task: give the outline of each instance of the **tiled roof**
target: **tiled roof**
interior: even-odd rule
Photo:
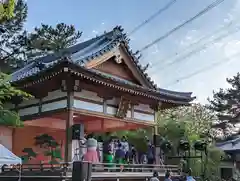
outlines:
[[[187,93],[171,91],[165,89],[157,88],[151,80],[149,76],[144,72],[138,60],[134,55],[130,49],[129,51],[128,42],[126,36],[123,32],[122,28],[118,26],[111,31],[100,36],[78,44],[54,54],[47,55],[47,56],[36,59],[21,69],[15,72],[11,76],[11,82],[16,82],[25,78],[36,75],[42,71],[52,67],[56,64],[60,63],[63,57],[69,57],[68,60],[75,65],[80,66],[84,68],[85,63],[112,50],[121,42],[125,45],[126,49],[131,56],[140,74],[148,81],[152,88],[151,89],[145,88],[151,91],[159,94],[163,96],[169,96],[185,100],[188,102],[192,101],[195,98],[191,97],[192,93],[188,92]],[[91,69],[86,69],[86,70],[112,80],[133,86],[144,88],[140,86],[131,82],[109,74]]]
[[[220,143],[219,142],[216,146],[220,149],[227,152],[231,152],[235,151],[240,150],[240,137],[238,137],[232,140],[227,141]]]
[[[22,79],[30,76],[33,74],[39,73],[41,71],[41,67],[42,65],[45,69],[53,65],[59,61],[63,56],[67,56],[72,58],[71,59],[75,64],[82,65],[87,62],[98,56],[101,56],[102,54],[111,50],[116,46],[119,41],[123,40],[123,38],[120,33],[118,29],[115,29],[112,31],[104,34],[100,36],[81,43],[61,51],[57,53],[51,54],[48,55],[34,60],[26,66],[15,72],[11,75],[11,82],[15,82]]]
[[[88,69],[88,71],[90,71],[101,76],[105,77],[109,79],[111,79],[117,82],[119,82],[125,84],[129,84],[129,85],[144,89],[159,94],[163,96],[168,96],[176,98],[183,99],[190,101],[191,101],[195,98],[190,96],[193,94],[190,92],[180,92],[172,91],[164,89],[162,89],[158,88],[157,90],[153,89],[150,89],[145,87],[139,86],[139,85],[129,81],[110,74],[105,73],[95,69]]]

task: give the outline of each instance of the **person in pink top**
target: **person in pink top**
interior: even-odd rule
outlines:
[[[99,163],[99,156],[97,150],[97,140],[93,138],[88,138],[86,145],[87,145],[87,151],[84,156],[83,160],[86,161],[94,163]]]

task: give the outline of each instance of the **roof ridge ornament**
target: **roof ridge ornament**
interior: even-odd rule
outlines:
[[[122,26],[117,26],[113,28],[113,39],[116,39],[121,41],[125,43],[125,46],[127,46],[130,40],[127,36],[126,32],[125,34],[124,32],[124,28],[123,30]]]
[[[149,67],[150,64],[148,62],[142,69],[143,72],[146,72]]]
[[[117,64],[123,63],[122,62],[123,60],[122,59],[121,52],[120,54],[119,47],[121,44],[119,41],[114,49],[114,53],[115,55],[114,59]]]
[[[123,29],[121,25],[118,25],[113,28],[114,31],[118,31],[123,32],[124,31],[124,27]]]

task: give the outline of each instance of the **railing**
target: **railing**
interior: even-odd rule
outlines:
[[[98,164],[94,164],[92,167],[92,178],[141,178],[148,178],[152,176],[154,171],[158,172],[159,176],[164,176],[167,170],[168,171],[172,172],[173,177],[174,176],[178,176],[180,175],[178,167],[174,165],[159,165],[139,164],[114,164],[100,163]]]
[[[94,178],[117,178],[115,177],[122,178],[146,178],[152,176],[153,171],[157,171],[159,174],[159,176],[164,176],[166,171],[172,172],[173,176],[179,175],[179,170],[177,166],[173,165],[160,165],[138,164],[119,164],[99,163],[92,165],[92,172],[91,176],[94,180]],[[26,164],[14,166],[7,166],[3,168],[3,172],[0,174],[0,178],[3,177],[18,177],[20,173],[22,177],[55,177],[53,178],[65,177],[72,178],[72,173],[73,163],[62,163],[60,164]]]
[[[162,172],[166,172],[167,170],[173,172],[178,172],[179,168],[175,165],[157,165],[151,164],[153,165],[147,164],[124,164],[106,163],[99,163],[97,164],[93,164],[92,168],[93,170],[93,172],[110,172],[114,171],[119,172],[150,172],[155,171]]]

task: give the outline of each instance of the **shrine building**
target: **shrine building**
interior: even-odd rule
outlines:
[[[165,109],[178,106],[189,105],[194,98],[191,92],[177,92],[159,88],[153,82],[146,72],[145,67],[141,66],[137,57],[131,50],[129,46],[129,41],[119,25],[111,31],[56,53],[52,54],[36,59],[17,71],[13,73],[11,81],[12,85],[34,96],[30,100],[16,101],[6,106],[17,111],[24,122],[24,128],[12,128],[5,140],[5,145],[19,156],[23,155],[22,149],[27,148],[35,148],[34,139],[37,135],[46,133],[52,136],[58,141],[61,146],[65,161],[70,161],[72,158],[72,140],[68,130],[75,124],[83,124],[85,133],[112,132],[119,130],[132,130],[147,127],[154,127],[157,118],[156,114],[159,109]]]

